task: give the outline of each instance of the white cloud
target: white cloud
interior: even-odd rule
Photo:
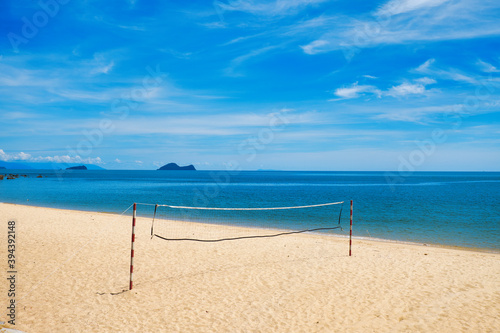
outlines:
[[[255,38],[260,37],[266,34],[267,33],[260,33],[252,35],[238,37],[231,40],[223,44],[220,45],[222,46],[226,46],[237,43],[250,40]]]
[[[270,113],[241,113],[205,114],[200,114],[196,116],[186,116],[182,117],[175,115],[148,117],[131,117],[120,122],[113,134],[120,135],[153,134],[193,136],[222,136],[245,135],[255,132],[257,128],[264,128],[281,129],[288,125],[299,124],[313,124],[319,121],[315,112],[308,112],[296,113],[289,109],[284,108]],[[90,127],[93,122],[89,122]]]
[[[91,75],[100,74],[106,74],[111,71],[115,64],[114,60],[109,60],[107,59],[113,55],[109,54],[105,54],[97,53],[99,54],[95,54],[92,60],[88,61],[86,65],[90,68],[90,73]]]
[[[91,73],[96,74],[107,74],[114,66],[114,61],[112,61],[108,64],[103,66],[97,67],[93,70],[92,71]]]
[[[25,160],[29,160],[31,159],[31,155],[29,154],[23,153],[25,152],[20,152],[18,155],[18,159],[20,160],[27,161]]]
[[[421,73],[438,77],[442,79],[455,81],[460,82],[464,82],[472,84],[478,84],[479,79],[470,75],[464,73],[459,70],[451,68],[447,70],[440,69],[433,66],[435,59],[429,59],[421,65],[416,68],[415,71]],[[426,78],[426,80],[430,78]]]
[[[380,90],[378,90],[375,86],[369,85],[358,85],[358,82],[356,82],[351,85],[346,87],[339,88],[335,90],[334,94],[342,99],[350,99],[357,98],[367,93],[371,93],[380,96]]]
[[[396,97],[400,97],[410,95],[421,95],[427,93],[426,85],[435,84],[436,80],[426,77],[415,79],[413,83],[411,82],[403,82],[401,85],[393,86],[387,90],[384,94],[388,96]]]
[[[101,157],[91,158],[83,158],[77,155],[75,156],[64,155],[62,156],[42,156],[34,157],[30,154],[22,152],[9,154],[4,152],[4,150],[0,149],[0,160],[7,162],[12,161],[37,162],[43,162],[66,163],[76,163],[99,164],[103,164]]]
[[[384,91],[372,85],[359,85],[357,81],[351,85],[336,89],[334,94],[341,98],[330,100],[332,101],[358,98],[367,94],[374,94],[378,97],[385,96],[399,97],[403,96],[425,94],[426,92],[426,85],[437,83],[434,79],[424,77],[414,80],[416,82],[404,82],[399,85],[393,86],[386,91]]]
[[[422,107],[401,106],[378,109],[376,113],[373,117],[375,119],[386,119],[390,120],[412,122],[420,124],[439,123],[444,123],[446,127],[452,127],[454,121],[458,120],[462,116],[465,118],[471,115],[494,113],[498,111],[498,107],[500,103],[490,103],[490,101],[480,101],[478,100],[476,104],[477,108],[471,109],[469,105],[460,103],[456,104],[433,105]],[[484,133],[494,133],[485,131]]]
[[[449,1],[450,0],[390,0],[378,9],[376,13],[377,16],[388,16],[400,14],[422,9],[425,9],[433,7],[439,6]]]
[[[424,85],[434,84],[438,82],[437,81],[431,78],[425,77],[417,79],[415,81],[423,84]]]
[[[476,84],[478,83],[477,79],[468,75],[463,74],[456,70],[452,70],[448,71],[439,71],[437,75],[441,75],[445,77],[449,77],[451,79],[455,81],[468,82],[466,83]]]
[[[236,69],[242,65],[244,63],[251,59],[259,56],[277,48],[281,46],[277,45],[273,45],[275,46],[269,46],[258,49],[253,50],[248,53],[238,57],[234,58],[231,62],[230,66],[225,69],[225,74],[228,76],[238,77],[239,76],[243,76],[243,74],[236,71]]]
[[[362,49],[383,45],[389,45],[410,43],[426,41],[431,42],[500,36],[500,26],[496,23],[500,7],[500,3],[496,1],[464,0],[447,1],[443,0],[390,0],[371,16],[365,17],[332,17],[322,20],[323,25],[309,32],[310,40],[321,40],[330,42],[308,54],[342,50],[346,59],[350,59]],[[460,24],[456,25],[459,19]]]
[[[328,1],[329,0],[233,0],[226,3],[219,1],[214,2],[214,6],[216,5],[219,10],[226,11],[238,11],[245,12],[256,15],[273,16],[282,16],[294,14],[297,11],[307,6],[317,4]]]
[[[6,112],[1,115],[0,114],[0,118],[2,118],[8,120],[17,120],[24,119],[39,118],[40,116],[36,114],[32,113],[16,111],[12,111],[14,112]]]
[[[35,158],[30,158],[29,161],[32,162],[43,162],[64,163],[79,163],[98,164],[102,164],[104,163],[100,157],[92,158],[83,158],[77,155],[75,156],[64,155],[62,156],[48,156],[44,157],[40,156]]]
[[[106,75],[96,75],[100,74],[111,73],[115,60],[109,60],[110,56],[96,56],[89,60],[72,61],[57,69],[51,71],[46,69],[29,69],[19,60],[9,58],[7,63],[0,63],[0,101],[13,104],[16,100],[26,104],[33,104],[37,106],[30,108],[31,117],[35,117],[43,108],[38,108],[40,104],[54,104],[62,102],[71,102],[76,110],[79,103],[86,108],[93,104],[106,104],[111,105],[119,99],[127,101],[128,105],[140,103],[145,103],[149,107],[154,104],[168,101],[172,102],[173,97],[181,96],[189,99],[187,103],[191,103],[194,95],[205,99],[211,91],[189,91],[175,86],[165,73],[157,69],[160,81],[150,80],[148,71],[145,67],[143,74],[128,77],[110,83]],[[14,111],[2,110],[6,113],[0,112],[0,118],[6,118],[9,113],[11,120],[15,115]],[[28,63],[32,62],[33,57],[26,56]],[[147,78],[148,85],[143,84]],[[20,109],[17,114],[21,116]],[[88,111],[93,112],[92,107]]]
[[[5,153],[5,151],[1,149],[0,150],[0,160],[5,161],[22,160],[24,161],[30,159],[31,157],[31,155],[23,152],[12,154]]]
[[[487,63],[481,60],[478,60],[476,64],[480,69],[482,71],[488,73],[496,73],[500,72],[500,70],[496,68],[496,67],[489,63]]]
[[[429,68],[435,61],[435,59],[428,59],[428,60],[423,63],[423,64],[419,66],[415,69],[417,72],[421,72],[425,73],[429,72]]]
[[[0,86],[15,87],[45,88],[49,87],[56,86],[60,83],[58,79],[50,79],[55,76],[48,73],[40,70],[33,70],[20,68],[6,64],[0,64]]]
[[[463,105],[457,104],[455,105],[429,106],[417,108],[398,108],[385,110],[379,114],[375,116],[374,115],[374,119],[386,119],[395,121],[399,121],[412,122],[421,124],[427,122],[437,116],[447,113],[453,113],[463,108]]]
[[[313,55],[319,53],[324,52],[324,48],[320,48],[329,44],[329,42],[325,40],[316,40],[304,46],[300,46],[304,52],[305,53],[311,55]]]
[[[3,161],[7,161],[9,160],[9,156],[1,149],[0,150],[0,160]]]
[[[394,86],[389,89],[386,94],[390,96],[397,97],[409,95],[414,94],[424,94],[426,90],[424,85],[420,83],[413,83],[405,82],[397,86]]]

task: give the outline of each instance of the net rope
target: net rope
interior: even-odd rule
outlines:
[[[281,207],[270,207],[248,208],[231,208],[209,207],[193,207],[183,206],[161,205],[157,205],[159,206],[172,208],[179,209],[187,209],[206,210],[210,210],[233,211],[244,211],[275,210],[281,210],[296,209],[309,208],[326,206],[340,204],[344,201],[340,202],[337,202],[321,204],[301,206]]]
[[[233,207],[235,208],[209,207],[200,207],[180,206],[161,204],[137,203],[139,205],[154,206],[154,210],[151,228],[151,238],[156,237],[163,240],[170,241],[185,241],[208,242],[219,242],[223,241],[247,239],[258,238],[265,238],[276,237],[286,235],[304,233],[308,232],[323,231],[338,229],[343,230],[340,224],[344,201],[338,201],[340,202],[335,202],[311,205],[280,207],[267,207],[245,208]],[[173,238],[162,236],[154,232],[154,224],[157,213],[158,207],[165,207],[173,209],[188,210],[201,210],[224,211],[261,211],[282,210],[303,209],[339,205],[340,203],[341,206],[338,219],[338,225],[330,227],[310,228],[298,230],[276,230],[276,232],[272,234],[260,235],[255,235],[232,237],[222,237],[215,239],[192,238],[186,237]]]

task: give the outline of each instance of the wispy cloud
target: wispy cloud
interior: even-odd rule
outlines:
[[[420,78],[413,80],[416,82],[420,83],[424,85],[428,85],[437,83],[437,81],[431,78],[425,77],[421,78]]]
[[[271,46],[268,46],[250,51],[249,53],[239,56],[233,59],[230,64],[225,70],[225,75],[235,77],[244,76],[242,70],[238,71],[243,64],[251,59],[267,53],[271,51],[280,47],[279,45],[275,45]]]
[[[256,129],[269,127],[276,122],[281,125],[286,121],[287,126],[292,126],[296,124],[314,124],[319,121],[314,113],[302,112],[301,113],[280,111],[281,116],[277,117],[275,112],[264,114],[248,113],[230,114],[232,113],[218,114],[200,114],[196,116],[185,117],[173,116],[139,117],[134,117],[120,122],[113,134],[120,135],[154,134],[173,135],[210,136],[212,137],[249,135],[257,130]],[[92,126],[90,121],[87,126]]]
[[[453,127],[457,121],[464,122],[474,116],[485,114],[494,114],[498,112],[498,107],[500,104],[500,100],[491,102],[490,99],[484,100],[477,99],[473,101],[474,107],[465,103],[471,103],[467,98],[460,101],[463,103],[435,105],[419,107],[411,106],[412,107],[391,106],[387,106],[377,109],[372,117],[374,119],[381,119],[395,121],[409,122],[419,124],[439,124],[448,128]],[[476,132],[476,136],[482,136],[480,132]],[[487,134],[486,130],[483,134]]]
[[[41,116],[42,115],[38,114],[32,112],[28,112],[15,111],[11,112],[4,112],[4,113],[0,115],[0,119],[7,120],[14,120],[27,119],[40,118]]]
[[[379,98],[383,96],[402,97],[410,95],[422,95],[427,93],[426,86],[427,85],[436,83],[436,80],[425,77],[423,78],[415,79],[414,82],[406,81],[398,85],[394,85],[385,91],[373,85],[360,85],[356,82],[348,86],[337,88],[333,93],[340,98],[329,100],[334,101],[348,99],[354,99],[369,95],[374,95]]]
[[[435,83],[436,81],[427,78],[423,78],[415,83],[405,82],[399,85],[391,87],[385,94],[389,96],[400,97],[410,95],[421,95],[426,93],[426,85],[429,84]]]
[[[125,119],[107,118],[112,121],[113,131],[103,133],[103,140],[118,136],[161,135],[177,137],[193,136],[210,138],[247,135],[257,132],[262,128],[279,127],[284,124],[288,126],[303,125],[313,125],[324,121],[314,112],[305,111],[299,112],[283,110],[256,113],[250,112],[226,112],[217,114],[213,112],[200,112],[189,115],[182,115],[178,113],[148,114],[138,113],[132,114]],[[78,144],[78,139],[88,140],[87,134],[96,131],[102,118],[92,118],[88,117],[70,122],[64,119],[59,119],[55,117],[49,118],[40,118],[24,121],[23,126],[32,129],[29,134],[41,138],[54,137],[64,137],[66,141],[75,140],[74,146]],[[0,136],[6,133],[2,132]]]
[[[435,61],[436,60],[432,58],[430,59],[429,59],[422,64],[418,66],[415,70],[418,72],[422,72],[424,73],[429,72],[429,68]]]
[[[335,20],[329,21],[315,35],[312,40],[302,48],[306,54],[314,54],[342,50],[348,56],[357,53],[360,49],[374,47],[380,45],[406,44],[416,42],[436,42],[446,40],[468,39],[500,35],[500,26],[496,23],[500,10],[500,3],[493,1],[465,0],[391,0],[384,4],[371,14],[359,17],[339,17]],[[321,41],[321,49],[313,47]],[[459,18],[460,25],[455,24]]]
[[[222,46],[226,46],[238,43],[243,42],[256,38],[261,37],[267,34],[267,32],[262,32],[264,33],[260,33],[252,35],[242,36],[232,39],[229,41],[221,45]]]
[[[332,99],[331,101],[347,99],[351,99],[358,98],[367,94],[374,94],[380,97],[381,93],[379,89],[374,86],[370,85],[360,85],[356,82],[350,85],[338,88],[333,93],[340,98],[338,99]]]
[[[391,87],[388,91],[387,95],[396,97],[409,95],[412,94],[422,94],[425,92],[425,88],[423,84],[414,84],[407,82],[405,82],[401,84],[400,85]]]
[[[5,62],[2,63],[0,63],[0,87],[48,87],[53,86],[59,84],[60,80],[59,78],[55,79],[48,75],[47,71],[30,69],[22,68],[24,69],[19,68],[9,65]]]
[[[478,60],[476,64],[481,71],[488,73],[496,73],[500,72],[500,70],[491,64],[483,61],[482,60]]]
[[[416,68],[415,72],[431,75],[438,78],[446,80],[450,80],[459,82],[463,82],[475,85],[479,83],[479,79],[473,75],[464,72],[460,70],[454,68],[444,69],[438,68],[435,64],[435,59],[429,59],[421,65]]]
[[[300,46],[304,52],[304,53],[312,55],[319,53],[322,53],[325,48],[330,42],[329,42],[325,40],[316,40],[304,46]]]
[[[144,112],[157,106],[180,107],[179,99],[185,99],[191,103],[197,99],[209,100],[224,99],[228,97],[215,94],[209,90],[196,90],[184,89],[175,84],[163,72],[160,83],[156,83],[145,68],[140,74],[113,75],[112,71],[115,66],[115,61],[113,57],[106,55],[98,54],[89,59],[80,59],[69,61],[59,68],[36,69],[25,66],[25,68],[18,68],[18,60],[10,58],[0,64],[0,105],[20,102],[34,104],[59,105],[66,103],[71,103],[71,107],[75,108],[81,106],[96,105],[100,108],[110,109],[116,100],[123,100],[128,101],[128,105],[147,104],[149,105],[140,109]],[[266,51],[262,50],[242,57],[234,62],[235,67],[250,58]],[[4,107],[5,113],[9,110]],[[31,115],[37,112],[32,110]],[[28,57],[28,61],[34,61]]]
[[[417,10],[426,9],[439,6],[451,0],[390,0],[390,1],[381,6],[376,12],[375,15],[380,16],[385,16],[396,15],[413,11]]]
[[[279,1],[271,0],[233,0],[227,2],[217,1],[217,6],[224,11],[237,11],[244,12],[256,15],[273,16],[282,16],[291,15],[295,13],[299,10],[307,6],[313,5],[328,1],[329,0],[277,0]]]
[[[91,70],[90,74],[107,74],[111,71],[115,64],[113,60],[111,60],[111,61],[105,64],[100,64]]]

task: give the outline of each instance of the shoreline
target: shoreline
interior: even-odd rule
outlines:
[[[424,242],[418,242],[381,238],[375,237],[357,236],[353,233],[353,240],[385,243],[407,245],[439,248],[455,250],[466,251],[481,253],[500,254],[500,248],[496,249],[476,247],[471,247],[456,245],[450,245],[438,243]],[[0,202],[0,204],[13,205],[24,207],[30,207],[48,209],[89,213],[107,214],[111,215],[120,216],[126,211],[131,210],[132,204],[125,210],[122,213],[109,211],[82,210],[78,209],[64,208],[60,208],[45,206],[41,206],[18,204],[14,203]],[[236,227],[258,229],[289,231],[293,231],[297,229],[286,229],[264,228],[257,226],[238,226],[236,225],[211,223],[207,225],[214,225],[222,227]],[[333,233],[328,233],[308,232],[304,234],[323,236],[327,237],[344,238],[348,239],[349,235],[344,235]],[[353,231],[355,231],[355,223],[353,223]],[[151,217],[137,216],[143,218],[149,218]]]

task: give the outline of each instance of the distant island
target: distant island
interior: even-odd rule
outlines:
[[[6,169],[6,167],[0,166],[0,169]]]
[[[82,165],[80,166],[75,166],[66,168],[66,170],[88,170],[86,166]]]
[[[196,171],[195,167],[193,165],[183,166],[182,167],[178,165],[175,163],[169,163],[163,166],[156,170],[166,170],[183,171]]]

